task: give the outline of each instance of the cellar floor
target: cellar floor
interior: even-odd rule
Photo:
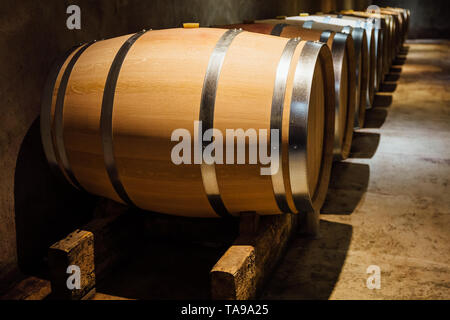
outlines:
[[[293,239],[284,258],[266,287],[262,297],[272,299],[450,299],[450,60],[450,42],[421,41],[406,43],[404,53],[396,62],[376,98],[375,107],[367,112],[367,128],[358,131],[355,136],[350,159],[334,165],[330,189],[321,216],[320,239],[308,240],[299,237]],[[365,273],[371,264],[380,267],[380,289],[367,289],[366,280],[372,274]]]

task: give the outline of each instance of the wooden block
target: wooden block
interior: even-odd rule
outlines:
[[[240,228],[245,232],[240,235],[233,244],[210,271],[211,283],[211,298],[217,300],[221,299],[230,300],[238,300],[253,299],[257,296],[265,281],[271,273],[281,257],[291,236],[297,231],[298,215],[288,214],[283,215],[265,216],[258,217],[256,232],[247,232],[255,229],[255,217],[251,218],[247,214],[241,223],[248,222],[246,219],[250,219],[251,224]]]
[[[256,291],[255,274],[256,270],[255,259],[255,250],[253,246],[249,245],[232,245],[225,253],[212,269],[210,274],[211,278],[212,298],[218,300],[245,300],[253,297]]]
[[[68,236],[50,247],[48,254],[51,280],[52,298],[57,299],[65,299],[76,300],[81,299],[95,288],[95,275],[94,252],[94,236],[92,232],[80,230],[76,230]],[[69,288],[68,281],[69,277],[73,280],[77,272],[73,275],[67,272],[69,267],[74,269],[79,268],[79,274],[80,284],[79,288]]]
[[[144,232],[144,227],[142,216],[129,208],[104,198],[99,203],[96,209],[95,218],[86,225],[50,247],[48,255],[52,287],[52,298],[61,299],[88,299],[95,294],[95,283],[105,277],[107,273],[117,263],[126,259],[132,252],[135,245]],[[80,289],[68,290],[66,281],[70,276],[66,269],[71,265],[80,266],[81,276],[81,285]]]
[[[298,230],[298,214],[284,214],[282,215],[270,216],[262,217],[260,224],[260,231],[254,240],[256,253],[256,281],[257,285],[256,290],[256,295],[257,295],[268,277],[269,277],[283,255],[290,239]]]

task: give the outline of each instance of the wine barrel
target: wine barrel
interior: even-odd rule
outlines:
[[[360,27],[366,29],[366,34],[368,38],[368,45],[374,45],[374,59],[370,61],[373,67],[370,71],[371,72],[370,77],[373,78],[373,83],[374,91],[378,91],[380,86],[383,70],[383,33],[381,27],[381,25],[377,27],[377,25],[370,19],[358,17],[349,16],[341,14],[328,14],[326,15],[335,18],[343,20],[343,24],[348,24],[354,27]],[[372,103],[373,101],[373,95],[372,97]]]
[[[349,26],[343,26],[321,23],[314,21],[305,21],[287,18],[286,20],[276,19],[256,20],[255,23],[262,23],[277,24],[281,23],[300,26],[306,29],[337,32],[349,34],[351,35],[354,42],[356,68],[355,95],[355,112],[354,127],[359,128],[364,126],[364,122],[366,106],[366,99],[368,87],[368,76],[369,72],[368,63],[368,57],[367,42],[365,32],[362,28],[353,28]]]
[[[76,48],[54,67],[48,78],[42,102],[41,132],[45,153],[50,166],[81,190],[146,210],[191,217],[233,217],[244,211],[253,211],[263,215],[316,210],[321,207],[327,191],[333,155],[334,121],[334,82],[330,49],[325,44],[262,35],[238,30],[199,28],[146,31],[86,44]],[[219,158],[235,160],[239,152],[234,143],[231,149],[211,148],[212,132],[216,144],[222,132],[225,138],[228,129],[242,130],[246,150],[259,146],[259,152],[280,153],[279,169],[272,175],[261,175],[262,165],[249,162],[246,151],[244,164],[222,164]],[[264,132],[280,146],[264,150],[260,140],[251,139],[250,131]],[[201,154],[209,149],[217,161],[204,160]],[[190,146],[178,154],[173,150],[182,142]],[[173,162],[174,152],[186,161]],[[190,136],[185,142],[180,133]]]
[[[401,47],[406,38],[407,32],[407,26],[408,22],[407,21],[408,17],[407,12],[403,9],[387,7],[385,8],[381,8],[381,12],[388,13],[394,15],[398,21],[398,25],[399,27],[398,31],[399,35],[399,46]]]
[[[344,10],[340,13],[346,16],[350,16],[367,19],[371,19],[375,20],[376,24],[380,24],[382,35],[382,70],[382,74],[379,81],[383,81],[384,77],[389,71],[390,66],[392,61],[391,58],[392,53],[391,52],[392,48],[395,46],[392,40],[392,28],[390,18],[392,17],[384,15],[362,11]]]
[[[305,16],[301,16],[296,16],[286,18],[292,20],[308,21],[312,21],[345,27],[348,26],[353,28],[352,35],[356,42],[356,40],[358,31],[356,30],[359,28],[365,32],[367,44],[366,48],[367,48],[368,65],[367,84],[367,89],[365,99],[367,109],[372,107],[375,92],[375,84],[374,86],[375,78],[376,67],[375,58],[375,50],[374,29],[365,29],[362,27],[360,27],[358,23],[342,19],[334,18],[328,15],[327,16],[311,15]]]
[[[296,17],[286,17],[282,19],[269,19],[255,20],[254,23],[263,23],[278,24],[282,23],[292,25],[297,25],[301,26],[306,29],[319,30],[337,32],[351,34],[352,30],[352,27],[335,25],[309,20],[302,20],[292,19]]]
[[[393,58],[394,60],[397,54],[400,50],[401,49],[403,36],[402,31],[402,15],[399,13],[388,9],[382,8],[380,8],[380,13],[386,15],[391,16],[392,20],[393,36],[393,45],[394,43],[393,52]]]
[[[402,16],[403,20],[402,29],[403,37],[402,42],[406,41],[407,35],[409,30],[410,20],[410,10],[402,8],[395,8],[389,7],[387,8],[397,12],[399,12]]]
[[[299,37],[303,40],[314,41],[320,41],[326,43],[332,52],[336,95],[335,104],[336,108],[335,117],[335,131],[334,154],[336,160],[342,160],[347,158],[349,154],[352,140],[355,109],[355,83],[356,69],[353,40],[351,35],[340,33],[307,29],[295,25],[279,24],[249,23],[251,24],[239,24],[220,26],[223,28],[241,28],[247,31],[290,38],[294,38]]]
[[[396,53],[396,32],[394,20],[392,16],[384,14],[380,14],[380,15],[385,22],[387,27],[389,38],[389,42],[388,40],[389,46],[389,53],[387,62],[387,72],[389,72],[389,69],[395,57]]]
[[[391,8],[391,9],[395,10],[403,15],[404,22],[404,29],[403,34],[404,32],[403,42],[407,41],[406,40],[409,29],[410,23],[410,11],[409,9],[399,8]]]
[[[387,52],[387,56],[385,66],[385,74],[389,73],[390,67],[393,61],[396,56],[397,44],[397,36],[396,25],[394,19],[392,15],[384,14],[378,14],[368,13],[369,17],[375,18],[379,18],[383,21],[386,26],[386,42],[388,45]]]

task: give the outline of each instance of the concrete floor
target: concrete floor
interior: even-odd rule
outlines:
[[[450,42],[436,43],[411,43],[406,44],[407,54],[393,66],[381,93],[376,96],[376,107],[367,112],[367,128],[357,132],[354,139],[351,158],[334,166],[331,186],[321,217],[321,237],[317,240],[307,240],[299,237],[293,240],[285,256],[265,290],[262,298],[277,299],[450,299],[450,92]],[[373,290],[367,288],[366,281],[369,276],[366,272],[368,265],[378,265],[381,270],[381,288]]]

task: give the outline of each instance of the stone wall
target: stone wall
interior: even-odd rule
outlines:
[[[410,39],[421,39],[425,38],[434,39],[450,39],[450,1],[446,0],[435,0],[431,1],[417,0],[375,0],[373,3],[380,6],[386,6],[407,8],[411,10],[411,22],[408,37]]]

